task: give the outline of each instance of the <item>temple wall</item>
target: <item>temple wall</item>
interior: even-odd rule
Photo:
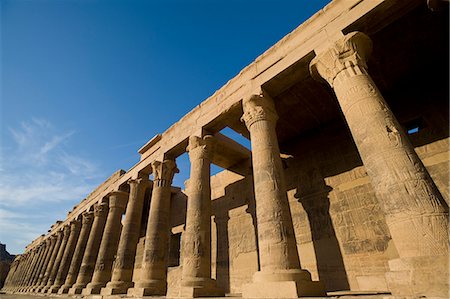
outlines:
[[[380,205],[351,138],[343,128],[331,128],[286,147],[290,156],[284,160],[289,200],[302,267],[310,271],[314,280],[324,281],[328,291],[350,289],[356,291],[384,291],[388,290],[384,275],[389,270],[387,260],[399,257],[392,241]],[[243,284],[251,282],[252,276],[258,269],[257,241],[254,223],[255,214],[252,176],[244,177],[228,171],[224,171],[211,178],[213,207],[212,254],[212,277],[217,279],[217,284],[230,293],[240,293]],[[416,150],[447,201],[449,197],[448,183],[448,137],[424,145],[416,146]],[[173,195],[171,212],[173,231],[181,232],[185,215],[186,195],[182,192]],[[181,276],[181,267],[169,267],[168,276],[169,294],[177,294],[177,286]],[[143,237],[138,246],[135,278],[139,272],[139,261],[142,257]],[[413,136],[412,141],[421,137]]]

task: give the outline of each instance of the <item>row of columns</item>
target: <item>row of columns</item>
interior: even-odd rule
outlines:
[[[130,192],[116,191],[109,194],[109,203],[98,203],[93,212],[85,212],[80,219],[74,220],[66,227],[17,259],[13,264],[5,284],[5,290],[78,294],[126,294],[137,297],[153,295],[165,295],[167,291],[167,265],[170,228],[170,190],[173,177],[178,170],[173,160],[154,161],[151,166],[154,178],[140,279],[133,283],[132,279],[144,200],[145,189],[149,186],[147,177],[143,176],[129,181]],[[448,208],[406,135],[368,74],[366,62],[371,50],[371,40],[365,35],[356,31],[344,37],[314,59],[310,66],[313,77],[327,81],[335,93],[378,198],[381,202],[394,243],[401,258],[447,255]],[[252,283],[243,286],[243,298],[270,298],[326,295],[322,284],[311,280],[311,274],[300,267],[299,256],[286,191],[284,175],[276,133],[277,115],[273,101],[265,91],[261,89],[243,100],[243,121],[249,130],[251,139],[260,268],[254,275]],[[182,239],[182,273],[180,297],[223,296],[224,292],[211,277],[211,201],[210,168],[215,142],[212,136],[190,136],[187,149],[191,163],[190,179],[187,185],[188,198],[185,229]],[[124,213],[123,228],[120,221]]]

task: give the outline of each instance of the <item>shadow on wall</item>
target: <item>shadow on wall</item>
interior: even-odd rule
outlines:
[[[306,174],[308,178],[304,177],[300,179],[301,186],[297,187],[295,196],[302,205],[307,215],[312,236],[312,240],[316,258],[319,280],[325,284],[327,291],[346,290],[350,289],[342,255],[329,211],[330,207],[330,202],[328,195],[333,188],[327,185],[316,169],[313,169]]]
[[[246,283],[251,281],[253,273],[259,269],[259,265],[256,218],[256,212],[253,191],[253,180],[252,176],[248,176],[225,187],[224,195],[212,201],[212,207],[214,218],[216,225],[216,277],[218,286],[222,287],[226,293],[233,293],[240,289],[242,284]],[[237,266],[238,262],[236,259],[246,256],[246,266],[241,264]],[[249,256],[245,255],[249,253],[254,253]]]

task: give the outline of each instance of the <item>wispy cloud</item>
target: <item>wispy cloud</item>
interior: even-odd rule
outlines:
[[[6,243],[9,239],[10,246],[21,246],[28,243],[41,233],[45,233],[48,227],[57,220],[57,216],[64,217],[64,211],[69,210],[82,199],[100,183],[104,176],[98,165],[76,152],[70,144],[72,137],[76,134],[75,130],[62,131],[45,119],[39,118],[33,118],[29,121],[25,121],[14,127],[8,127],[10,143],[2,145],[0,163],[0,241]],[[23,249],[14,249],[18,251]]]

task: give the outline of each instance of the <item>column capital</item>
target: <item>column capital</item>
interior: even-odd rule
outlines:
[[[82,225],[85,226],[83,225],[88,225],[92,223],[93,221],[94,216],[94,212],[89,211],[82,213]]]
[[[149,182],[148,175],[146,174],[144,175],[140,175],[136,178],[131,178],[127,180],[127,184],[132,185],[134,185],[143,184],[147,186],[148,185],[150,181]]]
[[[63,238],[65,239],[69,237],[70,231],[70,224],[66,225],[65,225],[63,229]]]
[[[108,204],[103,202],[94,206],[94,216],[97,217],[102,217],[102,218],[107,216],[108,208]]]
[[[108,194],[109,198],[109,207],[112,208],[120,208],[125,209],[128,201],[128,196],[130,195],[126,192],[117,190],[118,191],[113,191]]]
[[[167,159],[162,162],[160,161],[153,161],[151,164],[154,177],[154,182],[158,187],[162,187],[171,186],[174,175],[174,174],[179,172],[179,171],[175,162],[175,161],[168,159]]]
[[[348,70],[349,75],[367,74],[367,66],[366,62],[372,51],[372,43],[370,39],[365,33],[355,31],[357,32],[351,32],[335,42],[329,49],[315,57],[310,64],[310,71],[314,79],[319,80],[322,78],[326,80],[332,88],[335,79],[341,71]]]
[[[211,160],[214,152],[215,139],[212,135],[207,135],[202,138],[197,136],[189,136],[189,143],[186,149],[189,153],[190,161],[201,159],[206,159]]]
[[[75,219],[70,222],[70,229],[72,232],[76,231],[80,228],[81,222],[81,220],[79,219]]]
[[[259,90],[243,98],[242,102],[243,108],[243,115],[240,120],[243,121],[248,129],[255,123],[261,121],[268,121],[275,124],[278,118],[274,103],[271,97],[261,88]]]

